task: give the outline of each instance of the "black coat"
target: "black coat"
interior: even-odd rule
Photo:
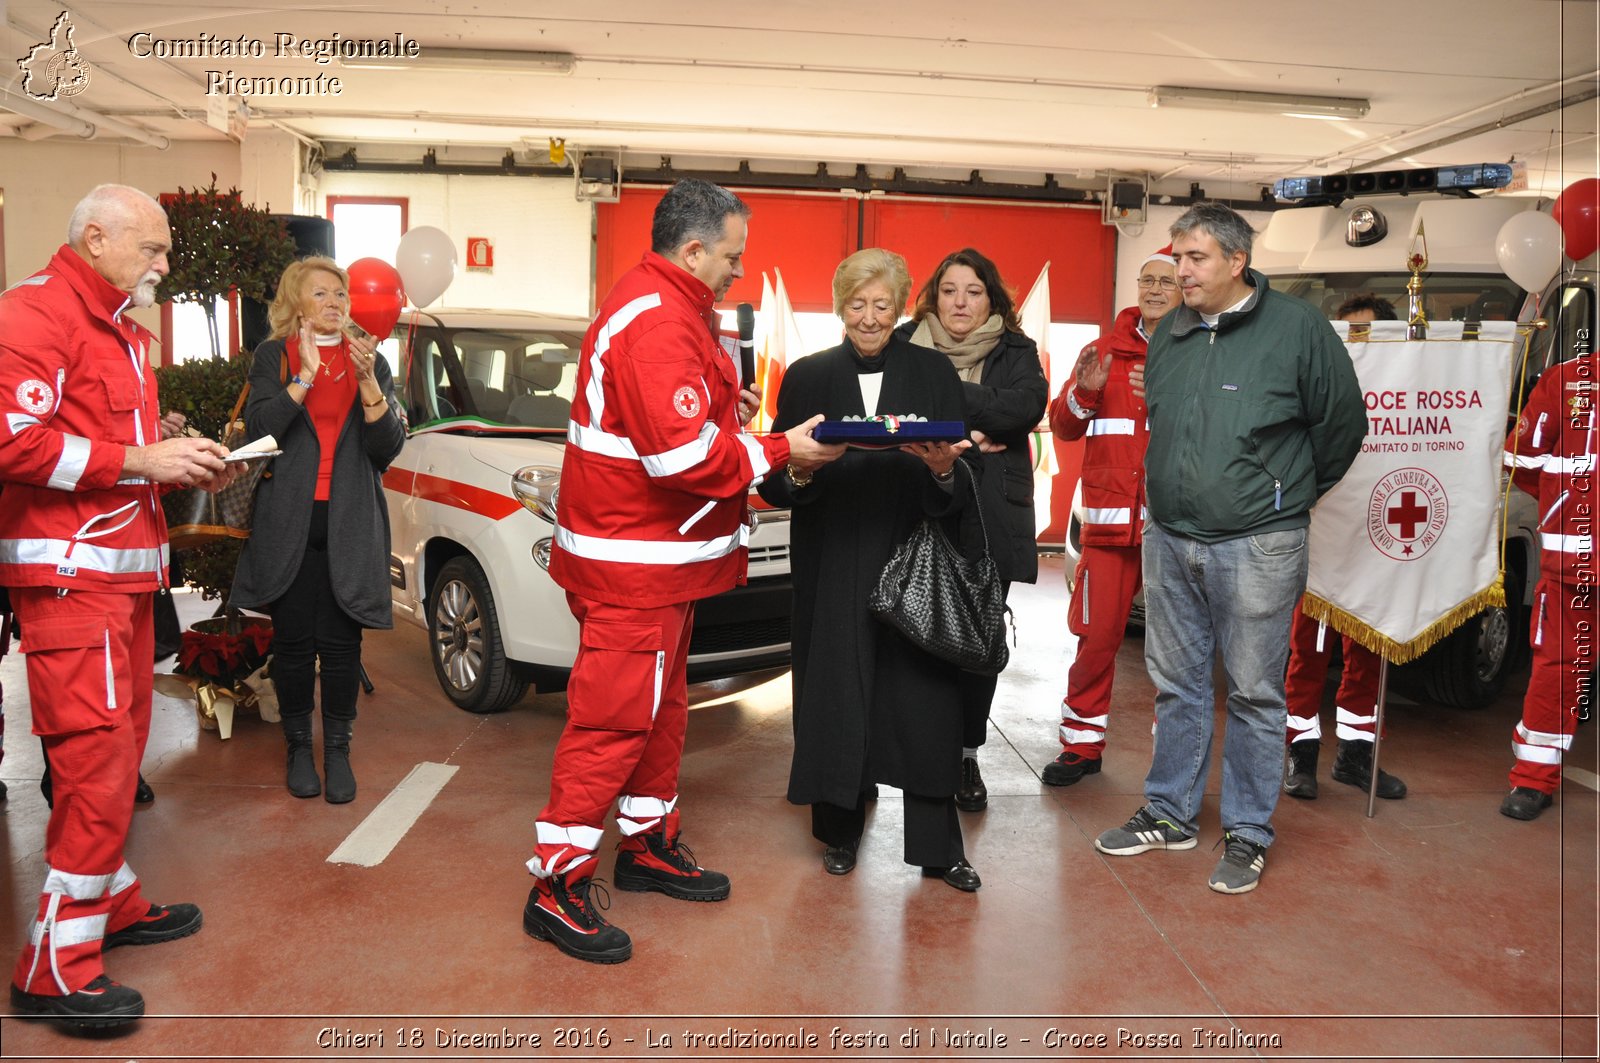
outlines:
[[[1048,387],[1034,341],[1022,333],[1005,331],[984,362],[979,382],[962,382],[966,426],[1007,447],[1003,452],[981,455],[974,446],[967,457],[979,474],[981,502],[989,543],[1000,577],[1007,582],[1035,583],[1038,574],[1033,467],[1029,435],[1040,422],[1048,400]],[[964,552],[975,557],[981,550],[982,536],[975,511],[964,513],[960,538]],[[896,332],[909,339],[918,324],[906,321]]]
[[[308,541],[321,447],[309,413],[289,395],[280,377],[284,341],[271,339],[257,346],[250,375],[251,391],[244,414],[248,439],[274,435],[283,453],[271,461],[271,479],[263,479],[257,493],[251,533],[238,562],[230,602],[241,608],[264,610],[285,594],[298,573]],[[352,620],[366,628],[392,628],[389,570],[390,525],[380,476],[403,447],[406,432],[396,413],[387,362],[380,358],[374,367],[378,383],[390,401],[385,417],[366,423],[358,391],[337,442],[329,494],[330,583],[337,603]]]
[[[796,737],[787,799],[798,804],[825,802],[853,808],[866,784],[881,782],[921,795],[937,797],[952,795],[960,779],[962,714],[957,669],[924,653],[870,615],[865,602],[889,556],[926,515],[952,521],[970,501],[969,480],[958,473],[950,491],[939,486],[919,459],[896,451],[852,451],[816,471],[809,486],[796,489],[782,469],[768,476],[758,490],[772,504],[792,508],[791,561],[795,592],[793,628],[793,720]],[[916,414],[933,421],[962,419],[960,380],[945,357],[895,336],[886,348],[879,413]],[[831,419],[864,414],[854,353],[847,343],[799,360],[789,367],[781,384],[774,430],[782,431],[820,412]]]

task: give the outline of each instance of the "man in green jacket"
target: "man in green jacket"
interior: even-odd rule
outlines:
[[[1221,893],[1244,893],[1256,888],[1273,835],[1271,821],[1283,776],[1282,736],[1286,725],[1285,670],[1291,616],[1306,583],[1308,514],[1319,497],[1339,481],[1358,453],[1367,427],[1364,402],[1349,356],[1333,329],[1312,306],[1270,289],[1266,277],[1248,268],[1253,232],[1240,214],[1218,203],[1200,203],[1170,228],[1184,304],[1163,320],[1150,344],[1145,381],[1150,433],[1146,462],[1148,513],[1142,555],[1147,612],[1146,663],[1157,691],[1155,748],[1145,787],[1146,804],[1122,827],[1103,832],[1094,844],[1104,854],[1129,856],[1155,849],[1191,849],[1197,844],[1197,819],[1207,779],[1214,723],[1213,656],[1220,649],[1229,684],[1221,804],[1226,848],[1208,886]]]

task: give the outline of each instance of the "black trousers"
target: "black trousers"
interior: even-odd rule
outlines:
[[[953,796],[940,798],[921,796],[906,792],[904,796],[904,861],[912,866],[947,868],[965,858],[959,818]],[[866,801],[863,794],[853,809],[819,801],[812,805],[812,833],[816,839],[831,847],[858,848],[865,825]]]
[[[280,713],[286,718],[307,717],[313,710],[318,661],[321,665],[321,707],[325,720],[354,721],[359,687],[361,627],[339,607],[331,587],[328,544],[328,503],[314,502],[310,533],[301,566],[288,591],[268,608],[273,624],[273,652],[272,675],[279,699]]]
[[[964,671],[960,673],[957,681],[962,703],[963,727],[962,743],[964,747],[975,749],[984,745],[987,737],[987,729],[999,675],[988,676]],[[1010,581],[1002,581],[1003,598],[1008,598]]]

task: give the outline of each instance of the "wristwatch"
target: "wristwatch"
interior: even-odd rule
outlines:
[[[302,379],[297,373],[290,378],[290,383],[297,384],[308,391],[313,387],[313,382]]]

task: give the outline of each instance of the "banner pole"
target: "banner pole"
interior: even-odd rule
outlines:
[[[1376,795],[1379,779],[1380,747],[1383,734],[1389,664],[1388,657],[1381,657],[1377,700],[1375,708],[1375,727],[1373,742],[1367,811],[1367,818],[1374,818]]]

